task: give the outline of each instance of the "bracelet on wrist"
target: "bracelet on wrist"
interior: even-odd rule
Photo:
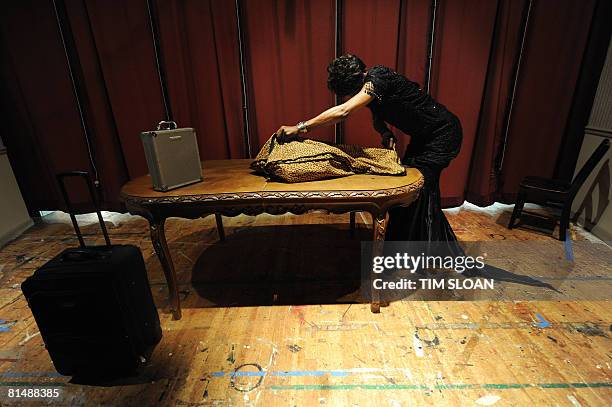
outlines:
[[[299,133],[307,133],[308,131],[307,123],[304,121],[300,121],[296,126]]]

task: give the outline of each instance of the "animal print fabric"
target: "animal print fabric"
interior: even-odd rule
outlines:
[[[271,179],[290,183],[303,182],[361,174],[383,175],[396,176],[405,174],[405,168],[400,164],[398,156],[394,149],[362,147],[354,145],[336,145],[310,139],[302,139],[281,144],[276,141],[276,137],[272,136],[261,149],[250,167],[257,172],[266,176]]]

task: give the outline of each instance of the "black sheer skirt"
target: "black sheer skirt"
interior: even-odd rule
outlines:
[[[424,175],[425,183],[419,197],[413,204],[407,207],[399,207],[391,210],[385,240],[392,241],[444,242],[442,244],[435,244],[435,253],[454,256],[461,256],[466,255],[456,237],[441,208],[441,199],[439,182],[441,173],[459,153],[462,139],[462,130],[460,121],[453,115],[448,122],[433,133],[429,142],[421,143],[416,139],[412,140],[402,160],[405,165],[418,168]],[[544,287],[557,291],[555,287],[549,284],[527,276],[518,275],[490,265],[486,264],[482,270],[467,270],[462,274],[466,277],[474,277],[478,276],[532,286]]]
[[[424,176],[425,180],[424,186],[417,200],[411,206],[394,208],[390,211],[389,222],[385,239],[393,241],[425,241],[429,242],[440,241],[448,242],[451,253],[462,253],[456,237],[441,208],[440,181],[441,173],[459,153],[463,134],[460,122],[454,115],[449,114],[449,121],[434,131],[431,138],[424,143],[415,138],[410,143],[402,160],[403,164],[419,169]]]

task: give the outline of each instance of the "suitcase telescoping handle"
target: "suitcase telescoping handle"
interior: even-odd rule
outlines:
[[[64,172],[56,175],[60,188],[73,225],[80,244],[81,248],[85,249],[86,247],[83,237],[77,222],[76,217],[67,192],[65,184],[65,178],[70,177],[80,177],[85,179],[99,222],[101,228],[105,239],[106,244],[109,248],[111,245],[107,230],[102,217],[99,206],[98,201],[94,192],[94,188],[88,173],[83,171],[73,171],[69,172]]]

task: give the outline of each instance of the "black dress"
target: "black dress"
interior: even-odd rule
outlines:
[[[389,68],[382,66],[374,66],[366,73],[365,82],[372,82],[367,92],[375,98],[368,105],[374,115],[411,136],[411,140],[402,161],[406,165],[417,168],[424,174],[425,184],[418,199],[410,206],[391,209],[385,240],[406,241],[444,241],[449,243],[449,248],[453,252],[460,249],[456,241],[456,237],[441,208],[441,201],[439,183],[441,171],[458,155],[462,140],[462,129],[459,119],[442,105],[434,100],[415,83]]]
[[[425,184],[419,198],[410,206],[391,209],[385,240],[397,241],[444,242],[425,246],[434,248],[435,252],[457,256],[465,254],[441,209],[441,201],[439,185],[441,171],[459,154],[462,140],[462,129],[459,119],[422,90],[417,83],[412,82],[403,76],[384,66],[374,66],[367,72],[365,82],[371,82],[372,86],[366,86],[366,91],[375,98],[368,106],[374,115],[411,136],[411,141],[402,160],[404,164],[417,168],[424,174]],[[462,274],[467,277],[479,276],[533,286],[545,287],[557,291],[549,284],[527,276],[518,275],[490,265],[486,264],[482,270],[467,270]]]

